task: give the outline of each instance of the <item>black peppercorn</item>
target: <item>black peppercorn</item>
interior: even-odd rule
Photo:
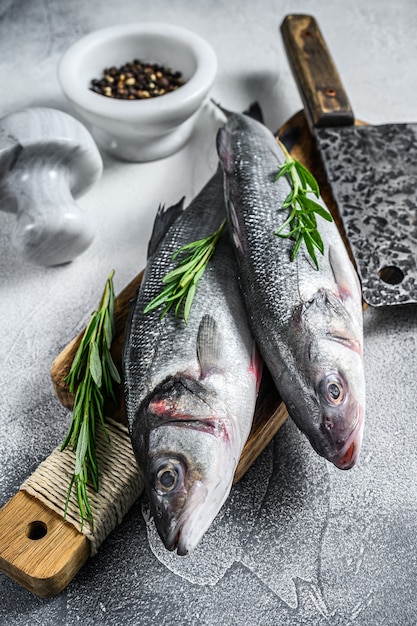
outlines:
[[[103,76],[99,79],[96,78],[91,80],[90,89],[96,93],[110,98],[136,100],[139,99],[147,99],[160,96],[173,91],[184,85],[184,81],[182,77],[182,73],[155,63],[148,63],[138,59],[135,59],[131,62],[126,63],[118,68],[112,67],[103,69]]]

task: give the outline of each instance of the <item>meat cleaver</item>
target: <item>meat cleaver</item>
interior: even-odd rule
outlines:
[[[370,306],[392,305],[417,302],[417,126],[413,124],[389,124],[373,126],[356,122],[347,96],[315,18],[308,15],[287,15],[282,23],[281,31],[286,52],[304,104],[307,118],[323,163],[325,173],[333,194],[362,284],[363,298]]]

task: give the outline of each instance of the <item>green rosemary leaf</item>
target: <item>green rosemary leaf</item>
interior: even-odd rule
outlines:
[[[181,297],[177,300],[174,311],[175,311],[175,317],[178,317],[180,312],[180,309],[182,305],[187,293],[185,289],[181,291]],[[186,322],[187,320],[185,319],[185,315],[184,318]]]
[[[78,369],[83,358],[83,354],[85,349],[81,342],[74,357],[69,374],[65,377],[65,382],[67,382],[69,386],[69,391],[74,394],[75,388],[75,376],[74,374]]]
[[[307,180],[304,170],[304,168],[300,167],[298,167],[302,165],[294,159],[294,169],[298,177],[302,193],[306,193],[308,190],[308,185],[309,187]]]
[[[72,436],[70,440],[71,445],[74,447],[77,445],[80,429],[81,424],[83,417],[83,412],[84,398],[82,398],[82,403],[74,405],[74,408],[72,424],[73,427]]]
[[[108,394],[109,384],[111,387],[112,381],[111,377],[108,371],[105,355],[103,352],[102,359],[102,386],[106,394]]]
[[[99,483],[98,470],[96,457],[95,450],[91,445],[92,437],[90,437],[87,447],[87,454],[89,473],[89,477],[92,483],[94,490],[98,492]]]
[[[76,477],[74,473],[70,481],[69,488],[67,492],[67,495],[64,507],[64,520],[66,517],[66,515],[72,490]]]
[[[84,479],[79,482],[80,496],[84,505],[84,517],[89,520],[93,527],[93,516],[89,501],[88,496],[86,489],[86,483],[87,485],[86,477],[82,477]]]
[[[316,202],[314,207],[312,208],[312,212],[313,211],[319,215],[324,219],[327,221],[332,222],[333,218],[329,211],[320,205],[319,206]]]
[[[105,286],[100,302],[99,306],[99,310],[104,310],[108,308],[110,297],[109,280],[107,280]]]
[[[98,417],[107,440],[110,441],[110,437],[105,423],[104,414],[104,396],[98,388],[94,388],[93,398],[96,410]]]
[[[275,175],[274,179],[275,181],[282,177],[283,175],[287,174],[291,167],[291,163],[289,161],[285,161],[282,165],[279,166],[279,170],[277,174]]]
[[[168,313],[172,307],[174,303],[174,302],[172,299],[166,306],[163,310],[160,316],[160,320],[162,320]]]
[[[311,191],[318,197],[320,196],[320,192],[319,187],[317,181],[310,171],[298,161],[294,159],[294,164],[298,175],[301,181],[303,181],[302,188],[310,187]]]
[[[188,322],[190,310],[195,294],[198,282],[204,273],[211,258],[215,251],[218,240],[226,224],[224,219],[219,228],[209,236],[180,246],[172,256],[173,261],[177,260],[181,254],[188,253],[182,259],[178,260],[176,267],[168,272],[162,279],[162,284],[167,286],[143,308],[143,313],[145,314],[165,304],[159,319],[163,319],[175,304],[174,315],[178,317],[183,306],[183,321]]]
[[[111,338],[110,345],[113,338],[116,330],[115,325],[115,321],[114,306],[115,296],[114,292],[113,283],[114,282],[110,281],[110,289],[109,293],[110,295],[107,309],[105,310],[108,312],[108,316],[110,320],[111,330],[111,334],[112,340]]]
[[[194,278],[194,282],[196,285],[204,273],[206,269],[206,265],[204,264],[200,266],[200,267],[196,272]]]
[[[301,228],[306,230],[317,229],[317,221],[315,213],[308,210],[304,210],[308,207],[301,202],[300,203],[301,210],[298,216],[298,220]]]
[[[296,213],[296,209],[293,209],[289,216],[283,223],[275,232],[275,235],[282,237],[287,237],[287,234],[282,234],[282,232],[287,226],[291,224],[295,217]]]
[[[101,390],[101,389],[96,386],[94,386],[92,390],[92,400],[95,404],[95,410],[96,408],[98,414],[101,415],[103,414],[104,400],[104,396]]]
[[[319,267],[317,259],[314,248],[314,241],[308,231],[304,231],[303,234],[304,242],[306,246],[308,252],[316,267],[317,270]]]
[[[289,193],[282,206],[283,209],[290,207],[292,205],[294,196],[294,190],[290,190],[292,191]]]
[[[175,268],[165,275],[162,280],[163,284],[171,283],[175,283],[178,281],[178,277],[182,277],[189,269],[191,270],[195,262],[192,258],[187,264],[182,265],[180,264]]]
[[[85,456],[87,449],[88,439],[88,428],[87,421],[88,420],[84,419],[81,424],[76,451],[76,461],[75,465],[74,474],[76,475],[81,473],[83,460]]]
[[[182,288],[180,282],[170,296],[166,297],[165,301],[168,303],[170,302],[174,302],[179,299],[183,299],[182,298],[186,291],[186,286],[183,287]]]
[[[296,257],[298,253],[300,248],[303,241],[303,236],[302,232],[298,232],[298,236],[297,236],[295,244],[292,252],[291,259],[293,262]]]
[[[97,330],[99,323],[99,318],[97,312],[94,312],[92,317],[83,334],[79,348],[80,353],[82,359],[86,350],[87,351],[91,339],[95,334]],[[76,368],[74,361],[71,368]]]
[[[109,373],[111,377],[117,384],[121,384],[121,378],[117,368],[115,364],[114,363],[110,350],[106,350],[105,355],[106,361],[108,368]]]
[[[84,398],[85,392],[85,385],[81,382],[77,390],[74,402],[73,416],[70,428],[66,438],[62,445],[61,450],[65,449],[70,442],[72,446],[76,446],[78,439],[80,427],[83,415]]]
[[[91,375],[96,385],[99,387],[101,386],[102,376],[102,367],[100,359],[100,354],[98,344],[94,341],[90,344],[89,363],[89,367]]]
[[[193,282],[188,291],[185,302],[184,307],[184,317],[186,324],[188,321],[188,319],[192,303],[193,300],[195,295],[196,289],[196,284],[197,283]]]
[[[314,230],[309,233],[309,235],[313,243],[322,254],[324,253],[324,244],[321,236],[318,230]]]
[[[326,209],[320,204],[314,200],[306,196],[302,196],[299,198],[303,207],[307,209],[311,213],[316,213],[323,217],[328,221],[332,221],[332,218],[330,214],[327,209]]]
[[[70,445],[75,449],[75,467],[69,486],[64,512],[65,517],[72,489],[75,490],[82,526],[87,519],[93,529],[93,516],[88,497],[87,482],[90,481],[93,489],[98,490],[99,485],[96,452],[96,427],[99,422],[109,441],[109,437],[104,420],[104,406],[105,396],[115,400],[114,384],[120,382],[120,376],[110,354],[110,348],[114,333],[114,292],[112,280],[114,273],[113,270],[108,277],[98,309],[93,313],[82,338],[71,367],[69,375],[66,377],[70,390],[74,395],[74,406],[71,424],[60,450]]]
[[[328,221],[333,221],[331,214],[320,204],[308,196],[312,194],[319,199],[320,195],[319,186],[313,174],[303,165],[291,156],[285,146],[279,142],[284,153],[286,160],[279,170],[276,180],[285,173],[292,189],[282,204],[282,210],[289,210],[289,215],[275,232],[275,236],[294,239],[295,243],[291,255],[291,260],[294,261],[298,254],[303,241],[316,269],[319,269],[315,248],[324,254],[324,243],[318,230],[317,215]],[[290,232],[283,232],[288,226]]]
[[[72,420],[71,423],[71,425],[63,442],[61,445],[60,449],[61,453],[69,444],[72,438],[72,435],[74,431],[74,420]]]
[[[174,252],[172,256],[172,260],[176,260],[183,252],[197,248],[204,244],[206,240],[204,239],[200,239],[188,243],[181,246]],[[184,260],[181,262],[185,262]]]
[[[113,331],[111,319],[110,314],[108,309],[104,309],[103,320],[103,328],[105,340],[107,348],[110,348],[112,343],[113,337]]]
[[[291,238],[295,238],[299,235],[298,234],[302,229],[298,226],[295,228],[287,233],[280,233],[277,235],[281,238],[285,238],[286,239]]]
[[[175,292],[175,284],[170,284],[159,294],[144,307],[143,313],[145,314],[157,308],[162,304],[169,300],[169,296]]]

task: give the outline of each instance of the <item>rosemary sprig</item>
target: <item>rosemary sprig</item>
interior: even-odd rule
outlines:
[[[166,287],[143,309],[145,314],[163,305],[165,305],[160,317],[162,319],[175,304],[174,315],[178,317],[183,304],[183,320],[187,323],[191,306],[195,295],[197,284],[204,273],[226,224],[224,219],[219,228],[209,236],[181,246],[173,255],[171,260],[176,261],[181,254],[187,253],[178,263],[176,267],[165,275],[161,281]]]
[[[72,489],[74,485],[82,524],[88,519],[93,529],[93,517],[86,488],[89,480],[95,491],[99,491],[99,479],[96,452],[96,428],[98,419],[109,441],[109,437],[104,420],[104,400],[109,397],[116,405],[116,398],[114,390],[114,383],[120,383],[120,377],[111,355],[110,349],[114,333],[114,297],[113,280],[114,270],[108,277],[97,311],[93,313],[80,342],[69,373],[65,379],[68,384],[70,393],[75,394],[72,422],[66,437],[61,447],[61,452],[70,444],[76,455],[74,472],[68,490],[64,514],[65,518]]]
[[[278,237],[287,238],[293,238],[295,242],[291,257],[291,261],[295,259],[303,242],[317,270],[319,266],[315,251],[317,248],[323,255],[324,251],[324,244],[317,227],[316,213],[329,222],[333,221],[331,214],[320,204],[308,196],[312,193],[315,197],[320,198],[319,186],[315,178],[308,169],[290,155],[283,143],[279,142],[281,148],[285,154],[286,160],[280,167],[274,180],[286,175],[291,185],[291,189],[281,208],[290,210],[289,216],[275,233]],[[290,232],[283,232],[288,226]]]

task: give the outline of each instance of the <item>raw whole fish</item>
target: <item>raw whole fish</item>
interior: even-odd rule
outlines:
[[[361,444],[364,423],[365,391],[362,351],[363,340],[361,294],[358,280],[334,221],[330,223],[317,215],[318,226],[325,246],[324,256],[318,255],[319,271],[315,267],[303,246],[293,262],[290,258],[295,241],[278,237],[274,234],[288,216],[288,209],[281,208],[290,190],[289,182],[283,177],[276,181],[275,176],[285,157],[274,136],[263,124],[242,114],[226,113],[226,125],[218,131],[217,142],[218,152],[225,175],[226,209],[239,268],[240,281],[253,333],[265,363],[292,418],[306,435],[317,452],[342,469],[350,469],[357,460]]]
[[[252,336],[237,279],[236,263],[228,232],[224,232],[218,243],[215,253],[198,285],[187,323],[181,318],[176,318],[172,310],[160,320],[161,308],[144,314],[144,307],[161,292],[163,276],[173,268],[172,255],[182,245],[210,235],[218,229],[225,216],[222,172],[221,168],[184,212],[181,204],[158,212],[150,244],[147,267],[128,325],[124,351],[125,404],[133,447],[147,490],[157,529],[167,548],[183,555],[195,547],[217,514],[230,491],[236,466],[251,428],[262,367]]]

